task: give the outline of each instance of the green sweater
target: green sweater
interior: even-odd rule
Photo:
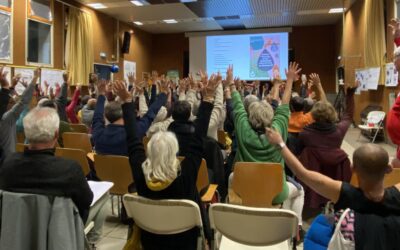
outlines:
[[[247,113],[242,102],[239,92],[235,91],[232,95],[234,119],[235,131],[238,147],[235,161],[240,162],[271,162],[280,163],[284,170],[284,161],[280,152],[275,146],[269,143],[265,136],[259,136],[252,128],[249,122]],[[276,110],[272,123],[272,127],[276,129],[282,136],[284,141],[286,141],[288,133],[288,122],[290,114],[289,104],[285,104],[279,106]],[[273,204],[280,204],[288,198],[288,188],[286,182],[285,172],[283,170],[283,191],[273,199]]]

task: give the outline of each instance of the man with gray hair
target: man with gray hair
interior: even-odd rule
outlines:
[[[23,153],[12,153],[6,156],[0,168],[0,189],[12,192],[27,193],[34,193],[53,196],[59,196],[70,197],[77,207],[83,220],[86,221],[91,203],[93,198],[93,194],[78,163],[74,161],[54,156],[58,133],[60,119],[55,109],[45,107],[32,109],[24,118],[23,121],[25,135],[30,143]]]

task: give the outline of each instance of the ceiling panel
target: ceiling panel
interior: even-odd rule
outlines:
[[[179,0],[147,0],[147,5],[143,6],[135,6],[128,0],[77,0],[84,4],[91,3],[103,3],[108,8],[99,10],[122,21],[127,22],[139,21],[143,23],[139,28],[152,33],[175,33],[193,31],[201,31],[227,29],[243,29],[262,28],[282,26],[294,26],[317,25],[333,24],[337,22],[341,19],[342,14],[328,14],[329,8],[337,8],[343,6],[343,0],[197,0],[196,2],[180,3]],[[178,24],[166,24],[161,20],[174,19],[178,20]],[[357,0],[344,0],[344,4],[347,9]]]

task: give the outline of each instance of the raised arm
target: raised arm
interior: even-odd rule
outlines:
[[[337,129],[341,132],[342,136],[344,137],[348,129],[353,121],[354,109],[355,104],[354,103],[354,94],[357,87],[347,88],[346,99],[346,108],[344,113],[340,121],[337,125]]]
[[[327,101],[327,98],[324,90],[321,83],[319,75],[315,73],[312,73],[310,76],[310,83],[314,86],[315,86],[319,94],[320,99],[318,100],[323,101]]]
[[[62,84],[60,93],[55,99],[56,104],[57,102],[57,110],[60,117],[60,120],[67,122],[68,122],[66,111],[67,100],[68,90],[68,85],[69,75],[66,71],[64,74],[63,72],[63,77],[64,83]]]
[[[20,76],[18,76],[14,77],[10,85],[9,81],[7,80],[7,76],[8,72],[4,72],[4,67],[0,67],[0,87],[1,85],[0,94],[0,119],[7,110],[7,108],[10,98],[11,100],[11,95],[12,91],[17,84],[20,79]]]
[[[100,136],[100,135],[105,128],[104,113],[104,108],[106,100],[105,94],[106,92],[106,81],[102,80],[98,82],[97,87],[98,98],[97,99],[96,105],[93,116],[92,123],[92,137],[93,141],[96,141],[97,137]]]
[[[66,113],[71,123],[79,123],[79,121],[76,115],[75,110],[76,107],[78,103],[80,94],[81,86],[82,85],[78,84],[74,92],[72,99],[70,103],[66,108]]]
[[[279,145],[282,149],[281,153],[284,159],[286,164],[292,171],[296,176],[299,179],[316,192],[321,195],[335,203],[338,201],[340,194],[342,183],[341,181],[337,181],[330,178],[317,172],[306,169],[298,159],[292,153],[287,147],[284,142],[281,136],[278,132],[271,129],[267,128],[266,133],[268,139],[270,143],[275,145]]]
[[[285,71],[287,78],[285,89],[285,90],[282,97],[282,104],[289,104],[291,97],[293,82],[295,81],[299,78],[298,74],[300,73],[301,69],[300,67],[299,69],[299,64],[295,62],[291,62],[289,66],[289,69]]]

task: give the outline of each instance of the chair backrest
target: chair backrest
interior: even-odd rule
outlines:
[[[209,180],[207,166],[206,160],[204,159],[202,159],[202,161],[198,171],[198,177],[197,175],[196,185],[198,192],[201,192],[203,189],[208,187],[210,183]],[[177,158],[182,162],[184,159],[184,157],[180,156]]]
[[[180,233],[196,227],[202,228],[202,222],[199,208],[197,204],[190,200],[153,200],[130,194],[124,194],[123,200],[128,216],[133,218],[139,227],[151,233],[167,235]]]
[[[93,150],[90,140],[89,134],[84,133],[66,132],[62,135],[64,147],[66,148],[81,149],[86,153],[92,152]]]
[[[372,111],[368,113],[367,118],[367,123],[379,124],[379,123],[383,121],[386,115],[387,114],[383,111]]]
[[[394,168],[393,171],[385,175],[384,180],[384,188],[390,187],[400,183],[400,168]],[[357,175],[354,171],[351,178],[350,184],[356,187],[360,187],[359,186]]]
[[[94,157],[94,162],[97,176],[103,181],[109,181],[114,183],[114,186],[110,190],[110,194],[122,195],[128,193],[128,186],[133,183],[132,173],[128,157],[124,156],[107,155],[103,155],[95,154]]]
[[[77,161],[81,167],[85,176],[90,172],[90,169],[87,157],[86,158],[86,153],[82,150],[81,149],[77,149],[63,148],[57,147],[55,153],[55,155],[60,157],[68,159]]]
[[[86,135],[89,131],[88,127],[84,124],[69,124],[71,128],[72,128],[74,132],[81,133],[86,133]]]
[[[282,166],[278,163],[269,163],[247,162],[237,162],[234,167],[234,170],[232,186],[233,192],[240,197],[242,201],[242,205],[256,207],[272,207],[272,200],[283,190],[283,171]]]
[[[211,204],[209,210],[210,224],[212,229],[216,230],[226,237],[233,241],[246,245],[255,246],[267,246],[276,244],[292,238],[296,235],[298,224],[298,219],[295,213],[291,211],[282,209],[260,208],[255,208],[229,204],[223,204]]]

